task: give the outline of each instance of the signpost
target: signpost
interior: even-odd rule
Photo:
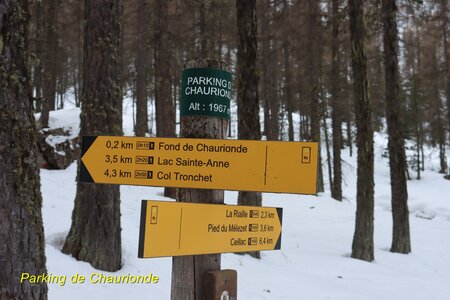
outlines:
[[[242,252],[280,249],[281,243],[282,215],[282,208],[207,204],[200,204],[175,202],[142,200],[141,221],[139,244],[139,258],[146,258],[168,256],[176,256],[233,252]]]
[[[235,270],[220,270],[220,252],[245,252],[280,249],[282,225],[282,208],[223,205],[223,190],[317,194],[316,182],[318,167],[318,142],[280,142],[270,141],[224,140],[230,114],[231,74],[222,69],[222,63],[214,60],[204,60],[190,63],[191,67],[184,70],[182,77],[180,111],[180,135],[187,138],[158,138],[103,136],[83,136],[79,181],[83,182],[173,187],[179,187],[177,202],[142,200],[138,257],[143,258],[173,256],[172,269],[172,299],[184,299],[196,295],[196,299],[216,299],[225,295],[236,296],[237,274]],[[187,286],[186,278],[192,279]],[[193,259],[189,255],[200,255]]]
[[[311,194],[316,194],[316,184],[318,145],[313,142],[285,142],[232,140],[153,138],[98,136],[83,137],[80,180],[84,182],[157,186],[168,186],[186,188],[233,190]]]

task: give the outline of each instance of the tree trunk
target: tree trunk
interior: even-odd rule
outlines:
[[[216,15],[214,16],[218,18],[218,30],[217,46],[214,52],[217,54],[215,54],[217,58],[217,59],[222,61],[223,53],[222,55],[222,50],[224,46],[224,42],[223,38],[224,32],[223,34],[224,29],[223,20],[220,16],[218,17]],[[214,6],[211,5],[211,8],[214,9]],[[215,13],[218,10],[214,10]],[[214,32],[211,33],[214,34]]]
[[[327,156],[327,162],[329,182],[330,187],[332,190],[333,184],[333,173],[331,159],[331,154],[329,142],[328,128],[327,123],[327,116],[326,112],[324,114],[323,113],[322,124],[325,140],[325,144]],[[324,110],[326,111],[326,107]]]
[[[285,32],[282,39],[282,44],[284,59],[284,96],[287,114],[288,122],[288,141],[294,141],[294,135],[293,112],[294,108],[293,101],[294,103],[292,88],[293,81],[292,80],[292,71],[291,66],[292,64],[290,50],[291,45],[290,40],[290,36],[288,35],[289,29],[289,5],[286,0],[283,0],[283,10],[282,8],[283,23]]]
[[[317,183],[317,191],[322,192],[324,191],[320,144],[320,104],[319,91],[320,87],[319,76],[319,61],[320,59],[318,50],[320,46],[318,42],[318,27],[319,9],[318,7],[319,3],[315,0],[308,0],[308,38],[309,42],[307,48],[309,97],[311,110],[310,120],[311,118],[311,141],[319,142],[318,168]]]
[[[37,164],[37,133],[33,114],[30,79],[27,67],[28,38],[27,34],[28,20],[28,1],[3,1],[0,10],[0,119],[0,143],[7,146],[0,147],[0,202],[0,299],[22,299],[43,300],[47,299],[47,283],[37,284],[32,284],[28,281],[20,283],[21,274],[25,272],[35,275],[46,273],[45,243],[41,210],[42,204],[39,171]]]
[[[414,136],[416,143],[415,152],[416,152],[414,161],[413,162],[415,165],[417,176],[416,178],[419,180],[421,179],[421,160],[420,158],[421,140],[420,124],[421,120],[420,115],[421,113],[419,105],[420,89],[420,79],[418,78],[420,75],[420,71],[418,71],[417,74],[413,74],[411,80],[412,82],[410,100],[411,101],[412,125],[414,128]]]
[[[259,80],[257,69],[257,41],[256,36],[257,32],[256,13],[256,0],[242,1],[236,0],[237,25],[239,38],[238,40],[237,65],[238,72],[237,76],[238,84],[237,94],[238,108],[238,138],[246,140],[260,140],[261,136],[259,114],[258,82]],[[241,191],[238,195],[238,205],[244,205],[261,206],[262,200],[262,196],[260,192],[253,192]],[[257,258],[260,258],[259,250],[247,253]]]
[[[439,173],[444,174],[445,174],[448,167],[446,160],[445,149],[445,132],[441,119],[441,113],[439,109],[439,113],[437,117],[438,119],[438,132],[439,138],[438,142],[439,146],[440,169]]]
[[[445,76],[446,88],[446,94],[447,112],[447,116],[449,136],[449,145],[450,143],[450,52],[448,48],[448,28],[449,24],[448,19],[448,0],[441,0],[442,27],[442,34],[444,49]],[[450,180],[450,168],[448,168],[448,174],[446,178]]]
[[[339,0],[332,0],[332,47],[331,86],[332,114],[333,155],[333,183],[331,187],[331,194],[333,198],[339,201],[342,201],[342,168],[341,159],[342,137],[341,121],[342,115],[341,109],[340,84],[339,49]]]
[[[352,74],[350,73],[351,67],[347,64],[351,64],[351,53],[346,54],[343,58],[345,58],[343,71],[342,84],[342,99],[344,105],[350,107],[354,107],[354,96],[352,92],[353,88],[352,84],[350,84],[350,80],[346,79],[352,77]],[[343,118],[343,124],[344,122],[346,127],[345,132],[346,139],[345,140],[345,146],[349,147],[349,156],[352,157],[353,155],[353,141],[352,124],[354,113],[353,109],[345,109],[342,114]],[[344,140],[343,145],[344,147]]]
[[[175,137],[175,109],[172,97],[171,86],[170,57],[170,49],[168,37],[169,32],[168,29],[167,17],[168,13],[168,2],[164,0],[156,0],[156,7],[155,50],[155,91],[156,113],[156,121],[157,137]],[[176,198],[176,188],[165,187],[164,196],[172,198]]]
[[[200,51],[200,55],[203,57],[208,57],[208,43],[206,31],[206,6],[205,1],[207,0],[199,0],[199,17],[198,21],[199,31]]]
[[[363,260],[370,261],[374,261],[374,246],[373,239],[374,225],[373,221],[374,217],[374,178],[373,180],[374,168],[373,133],[372,124],[372,113],[368,93],[367,68],[367,63],[365,42],[366,34],[365,19],[363,11],[364,0],[349,0],[350,32],[351,36],[352,62],[355,104],[355,109],[357,132],[357,202],[356,221],[352,247],[352,257]]]
[[[122,124],[120,115],[122,100],[122,92],[120,82],[119,61],[120,31],[119,0],[85,1],[85,20],[83,76],[82,106],[80,136],[103,135],[118,136],[122,134]],[[74,208],[72,216],[72,225],[62,251],[73,256],[77,259],[88,262],[95,268],[108,271],[115,271],[121,268],[121,250],[120,201],[120,193],[119,186],[90,184],[78,182]]]
[[[439,173],[446,174],[448,166],[447,161],[445,154],[446,135],[445,126],[445,122],[446,122],[444,113],[443,103],[441,100],[439,85],[439,80],[432,80],[430,86],[430,94],[431,104],[430,102],[431,114],[435,117],[431,124],[433,140],[437,140],[439,147],[439,167],[440,165]],[[439,74],[438,58],[435,52],[432,57],[432,72],[435,74]]]
[[[55,110],[56,80],[57,73],[56,64],[56,58],[58,49],[58,39],[56,27],[57,27],[57,6],[56,0],[48,0],[47,3],[46,30],[46,38],[47,46],[44,51],[43,56],[43,100],[41,116],[39,121],[41,129],[48,127],[49,117],[49,112]]]
[[[413,90],[415,91],[412,96],[413,104],[414,121],[415,131],[416,146],[417,168],[417,179],[420,180],[421,178],[421,172],[423,169],[424,162],[421,158],[421,153],[423,153],[423,119],[422,115],[423,105],[422,78],[421,61],[421,45],[419,35],[419,28],[416,20],[415,29],[415,45],[416,49],[417,69],[417,74],[413,74]],[[415,14],[413,18],[416,18]]]
[[[272,61],[273,57],[270,45],[271,33],[270,18],[269,20],[270,13],[262,8],[260,16],[261,20],[261,30],[262,34],[261,41],[262,46],[261,55],[262,83],[262,90],[264,106],[264,130],[267,140],[278,140],[278,113],[277,106],[272,104],[276,102],[275,90],[273,76],[273,63]],[[271,8],[270,0],[266,0],[266,8]]]
[[[42,64],[42,60],[44,49],[42,40],[44,39],[43,34],[44,29],[44,25],[43,2],[35,2],[34,5],[35,27],[35,31],[34,33],[36,41],[33,43],[35,46],[33,50],[36,56],[37,60],[33,67],[33,89],[35,93],[35,105],[34,103],[35,112],[41,112],[42,104],[42,79],[43,73]]]
[[[148,132],[148,117],[146,85],[146,67],[148,64],[148,60],[146,57],[146,53],[147,21],[147,17],[148,13],[146,4],[146,0],[139,0],[138,3],[137,42],[136,71],[136,121],[135,136],[145,136],[145,133]]]
[[[300,116],[300,141],[304,141],[309,140],[309,132],[308,119],[306,114],[304,113],[303,112]]]
[[[125,34],[126,26],[125,9],[122,1],[120,4],[119,12],[121,27],[120,39],[119,60],[120,87],[121,87],[123,93],[126,93],[126,87],[127,68],[125,60]],[[120,113],[119,111],[120,116],[123,116],[123,105],[120,105]],[[135,128],[134,119],[134,111],[133,114],[133,128]]]
[[[288,120],[288,137],[289,141],[294,141],[294,134],[293,113],[293,100],[292,89],[291,84],[292,86],[292,80],[290,54],[289,48],[290,46],[288,40],[285,39],[283,43],[284,57],[285,84],[284,91],[287,108]]]
[[[353,140],[351,126],[352,113],[349,110],[347,113],[346,127],[347,139],[347,145],[349,148],[349,156],[352,157],[353,155]]]
[[[441,98],[440,96],[439,81],[435,80],[432,80],[430,92],[432,115],[435,116],[432,126],[433,135],[437,141],[439,147],[439,151],[440,167],[439,173],[446,174],[447,169],[448,165],[447,165],[445,149],[446,141],[445,120],[445,116],[443,116],[443,110]],[[432,60],[432,73],[439,74],[438,58],[436,54],[437,53],[433,53]]]
[[[398,34],[396,20],[396,11],[397,9],[395,0],[382,0],[382,6],[384,33],[384,53],[385,75],[385,85],[386,113],[389,137],[388,142],[390,167],[391,185],[391,194],[393,221],[393,235],[391,251],[401,253],[408,253],[411,251],[409,225],[409,213],[407,203],[408,197],[406,175],[406,162],[404,144],[401,122],[400,83],[398,65]]]
[[[172,264],[172,277],[171,300],[199,300],[203,299],[202,284],[203,277],[206,272],[220,270],[221,258],[221,254],[210,254],[206,255],[186,256],[179,256],[173,257]],[[181,128],[180,136],[187,138],[199,138],[222,139],[226,138],[228,122],[226,119],[213,117],[193,116],[183,116],[181,119]],[[183,202],[223,204],[224,200],[224,190],[191,189],[181,188],[178,191],[177,201]],[[218,61],[207,59],[191,62],[186,64],[185,68],[210,68],[223,69],[223,63]]]
[[[83,11],[83,3],[76,3],[76,8],[75,10],[77,17],[76,21],[80,23],[77,27],[77,39],[78,43],[77,50],[77,68],[78,66],[77,74],[77,78],[78,92],[75,99],[75,106],[80,108],[81,104],[82,79],[83,59],[83,33],[84,25],[83,27],[84,22]]]

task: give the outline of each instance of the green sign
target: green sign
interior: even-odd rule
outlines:
[[[229,119],[230,117],[231,80],[231,73],[222,70],[209,68],[192,68],[183,70],[181,88],[180,116],[208,116],[219,117]]]

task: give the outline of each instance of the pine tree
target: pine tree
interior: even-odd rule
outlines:
[[[308,95],[310,103],[311,136],[311,140],[315,142],[319,142],[319,149],[320,149],[320,133],[321,107],[319,94],[320,90],[320,51],[319,49],[321,46],[318,40],[319,30],[319,3],[315,0],[308,0],[308,18],[307,22],[308,32],[308,44],[307,49],[308,71]],[[317,192],[324,192],[324,185],[321,158],[321,151],[319,150],[317,185]]]
[[[391,250],[392,252],[407,253],[411,252],[409,226],[409,213],[407,203],[408,198],[406,178],[406,162],[403,132],[402,134],[400,92],[400,83],[398,67],[398,34],[396,20],[396,12],[397,8],[395,0],[382,0],[382,7],[384,35],[384,51],[386,107],[386,111],[389,139],[388,143],[389,153],[391,184],[391,191],[393,222],[393,236]]]
[[[42,216],[41,212],[42,202],[40,187],[39,170],[37,164],[37,134],[32,105],[30,89],[30,78],[27,67],[28,55],[28,1],[3,1],[0,10],[0,125],[0,184],[1,188],[0,193],[0,299],[22,299],[43,300],[47,299],[47,284],[31,284],[27,282],[20,283],[21,273],[40,274],[46,273],[45,262],[45,245]]]
[[[145,133],[148,132],[148,120],[147,97],[147,80],[146,71],[148,63],[148,58],[146,54],[147,50],[146,48],[147,44],[146,42],[148,21],[147,20],[148,13],[147,9],[146,0],[138,0],[137,43],[136,66],[136,121],[135,136],[145,136]]]
[[[257,71],[257,44],[256,35],[257,31],[256,16],[256,0],[242,1],[236,0],[237,23],[238,33],[238,72],[237,76],[238,86],[238,138],[248,140],[260,140],[261,138],[259,115],[258,83],[259,79]],[[238,195],[238,204],[243,205],[261,206],[262,200],[262,196],[260,192],[256,192],[240,191]],[[250,252],[251,255],[260,258],[259,252]]]
[[[104,135],[117,136],[122,134],[122,120],[121,115],[122,95],[119,60],[120,28],[120,9],[119,0],[85,1],[85,20],[86,24],[84,36],[83,80],[81,122],[80,134],[84,136],[91,135]],[[108,271],[115,271],[121,268],[121,237],[120,214],[120,191],[118,186],[89,184],[78,182],[74,209],[72,215],[72,225],[62,251],[73,256],[77,259],[89,262],[95,268]]]
[[[368,91],[367,68],[366,48],[365,44],[366,34],[366,29],[364,17],[363,6],[365,1],[361,0],[349,0],[350,29],[352,50],[351,54],[354,86],[355,110],[357,133],[357,205],[355,229],[352,246],[352,257],[363,260],[370,261],[374,261],[374,246],[373,242],[374,222],[374,158],[373,141],[372,114]]]
[[[331,83],[332,111],[333,153],[333,178],[331,190],[332,197],[337,200],[342,201],[342,166],[341,159],[342,137],[341,106],[340,89],[341,89],[340,85],[339,38],[339,8],[340,0],[332,0],[332,35],[331,46],[332,50]]]
[[[175,109],[171,91],[172,86],[170,69],[171,69],[170,61],[169,36],[167,15],[168,13],[168,2],[164,0],[158,0],[155,2],[156,6],[156,19],[155,36],[154,40],[155,44],[155,92],[156,114],[156,121],[157,137],[175,137]],[[167,197],[176,198],[176,188],[165,187],[164,194]]]
[[[265,0],[263,6],[260,10],[261,29],[262,35],[260,39],[261,45],[261,88],[264,106],[264,130],[267,140],[278,140],[279,131],[278,124],[278,113],[276,91],[274,76],[274,67],[273,69],[274,61],[274,51],[271,47],[272,31],[272,27],[270,23],[270,17],[271,19],[273,9],[270,4],[271,0]]]
[[[46,46],[43,52],[43,96],[42,111],[40,121],[40,126],[44,128],[48,127],[49,117],[49,112],[55,110],[56,80],[57,62],[55,58],[57,55],[58,42],[57,25],[57,10],[58,6],[56,0],[48,0],[46,2],[45,31]]]

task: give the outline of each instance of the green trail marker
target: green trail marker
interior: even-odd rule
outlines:
[[[190,68],[184,70],[182,74],[181,92],[180,99],[180,116],[208,116],[230,119],[231,78],[231,73],[222,70],[210,68]]]

